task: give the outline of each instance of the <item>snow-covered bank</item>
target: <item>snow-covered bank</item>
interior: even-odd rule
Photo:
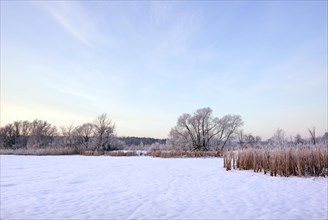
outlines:
[[[75,156],[21,156],[1,155],[1,219],[152,219],[319,219],[327,219],[328,203],[327,188],[328,178],[272,177],[250,171],[224,171],[222,158],[203,158],[167,159],[144,157],[115,157],[101,156],[97,157]]]

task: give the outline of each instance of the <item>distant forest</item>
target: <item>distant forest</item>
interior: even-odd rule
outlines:
[[[242,128],[243,122],[240,115],[226,115],[220,118],[214,116],[210,107],[198,109],[192,113],[184,113],[178,119],[177,123],[170,131],[167,139],[162,139],[147,137],[137,137],[133,136],[121,137],[117,135],[115,123],[107,117],[105,113],[98,116],[91,122],[84,123],[77,126],[70,125],[65,127],[57,127],[45,121],[36,119],[32,121],[15,121],[0,128],[0,148],[10,148],[14,149],[25,148],[66,147],[74,149],[78,151],[110,151],[123,149],[126,147],[141,146],[140,147],[156,145],[152,147],[159,147],[158,145],[173,146],[185,151],[210,151],[208,150],[222,151],[228,147],[241,146],[239,147],[250,146],[255,147],[260,145],[277,146],[328,144],[328,131],[321,136],[317,136],[315,127],[307,129],[311,138],[303,138],[300,134],[288,137],[282,128],[277,129],[271,138],[266,141],[262,141],[260,137],[245,133]]]
[[[124,142],[126,146],[139,145],[151,145],[156,143],[161,144],[166,144],[166,139],[160,139],[145,137],[131,137],[127,136],[129,137],[117,137],[117,139]]]

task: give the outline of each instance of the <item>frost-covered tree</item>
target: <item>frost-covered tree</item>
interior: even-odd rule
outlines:
[[[298,134],[293,138],[295,139],[295,143],[296,145],[300,144],[304,144],[305,140],[302,138],[300,134]]]
[[[175,127],[170,130],[169,137],[167,143],[167,144],[171,146],[175,146],[183,150],[187,150],[191,148],[191,144],[190,146],[191,140],[187,132],[185,131],[179,131],[179,129]]]
[[[280,128],[278,128],[271,139],[273,143],[273,144],[282,146],[286,144],[287,143],[287,139],[286,134],[284,130]]]
[[[326,131],[322,137],[322,143],[324,144],[328,144],[328,132],[327,133]]]
[[[15,132],[15,148],[26,147],[28,139],[31,133],[31,129],[32,127],[30,122],[28,121],[15,121],[13,124]]]
[[[240,115],[229,115],[231,114],[224,116],[220,119],[217,122],[217,126],[216,128],[218,133],[217,133],[216,137],[218,141],[219,144],[217,149],[219,149],[223,150],[226,144],[232,139],[233,135],[237,133],[238,129],[242,127],[244,123],[243,122]]]
[[[75,140],[79,146],[80,147],[84,149],[88,149],[90,146],[91,139],[94,133],[94,125],[91,123],[85,123],[75,128],[73,136],[74,136]]]
[[[5,126],[0,128],[0,147],[10,147],[17,148],[26,147],[27,143],[31,130],[31,123],[27,121],[15,121],[15,122],[8,124]]]
[[[76,138],[74,136],[74,131],[75,129],[73,125],[69,125],[71,126],[63,127],[60,128],[62,136],[63,136],[62,141],[62,145],[64,146],[68,146],[70,147],[75,146],[76,142]]]
[[[108,119],[106,114],[102,114],[98,116],[94,122],[94,135],[96,139],[96,149],[99,150],[110,150],[111,148],[111,141],[114,139],[115,135],[115,124],[111,121],[113,120]]]
[[[256,144],[256,140],[254,136],[250,133],[247,135],[245,135],[245,142],[250,145],[254,146]]]
[[[209,108],[203,108],[195,111],[192,115],[186,113],[181,115],[178,120],[177,125],[171,130],[170,135],[171,142],[175,144],[181,144],[185,146],[189,146],[191,150],[209,150],[209,144],[211,140],[218,132],[215,131],[218,119],[217,118],[213,118],[212,114],[212,110]]]
[[[192,114],[183,113],[178,119],[177,124],[174,128],[172,128],[169,134],[169,143],[173,145],[178,145],[185,147],[189,147],[190,150],[209,150],[211,145],[216,145],[216,149],[223,149],[224,147],[232,136],[243,123],[240,116],[236,115],[226,115],[220,119],[213,116],[213,112],[211,108],[202,108],[197,110]]]
[[[237,132],[238,142],[240,146],[243,146],[244,145],[245,139],[245,135],[243,129],[241,129]]]
[[[46,121],[35,119],[31,124],[31,131],[30,136],[28,140],[27,145],[29,147],[40,147],[45,146],[51,144],[54,138],[54,137],[57,133],[57,128]]]
[[[0,128],[0,147],[9,148],[15,145],[15,130],[13,124],[8,124],[5,126]]]
[[[261,143],[262,139],[260,136],[256,136],[255,139],[255,143],[258,145]]]
[[[261,138],[260,136],[253,136],[250,132],[249,134],[243,133],[245,132],[241,129],[237,132],[237,136],[238,144],[241,146],[243,146],[243,144],[254,145],[252,146],[258,145],[260,144],[262,139]]]

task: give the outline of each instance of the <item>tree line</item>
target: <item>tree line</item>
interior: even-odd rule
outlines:
[[[146,137],[132,137],[128,136],[126,137],[118,137],[118,140],[122,141],[127,146],[136,146],[151,145],[156,143],[164,145],[165,143],[166,145],[166,139],[161,139]]]
[[[293,139],[288,140],[285,133],[282,129],[278,129],[268,141],[263,142],[260,137],[245,133],[242,129],[244,123],[240,115],[226,115],[220,118],[213,115],[213,110],[210,107],[198,109],[191,114],[187,113],[182,114],[178,119],[176,124],[170,131],[167,139],[160,139],[140,137],[117,137],[115,123],[104,114],[99,115],[94,121],[77,126],[72,125],[58,128],[45,121],[36,119],[32,121],[16,121],[0,128],[0,147],[16,149],[21,148],[40,148],[52,146],[57,147],[73,147],[79,150],[86,150],[105,151],[121,149],[127,146],[139,146],[157,144],[172,146],[187,151],[205,151],[212,150],[221,151],[230,146],[237,143],[240,146],[255,146],[263,144],[269,145],[306,144],[328,143],[328,135],[327,131],[322,137],[316,137],[316,132],[315,127],[309,129],[310,140],[303,139],[298,133]]]
[[[16,121],[0,128],[0,146],[6,148],[40,148],[50,146],[75,147],[87,150],[91,149],[96,150],[110,150],[121,143],[117,140],[115,130],[115,124],[108,118],[106,114],[100,114],[93,122],[85,123],[79,126],[75,127],[72,125],[65,127],[61,127],[58,129],[46,121],[36,119],[31,122],[29,121]]]
[[[166,144],[166,139],[160,139],[144,137],[118,137],[115,130],[115,124],[107,116],[107,114],[101,114],[92,122],[85,123],[76,127],[72,125],[58,128],[46,121],[36,119],[32,121],[17,121],[8,124],[0,128],[0,147],[16,149],[21,148],[41,148],[50,146],[59,147],[75,147],[84,150],[113,150],[120,149],[124,147],[135,146],[151,145],[156,143],[161,144]]]
[[[242,128],[244,124],[240,115],[226,115],[220,118],[214,116],[211,108],[207,107],[208,108],[201,108],[190,114],[186,113],[183,114],[178,118],[176,126],[171,129],[169,136],[168,143],[175,146],[180,146],[187,150],[199,150],[203,151],[212,150],[224,150],[227,146],[231,147],[236,145],[240,147],[248,146],[250,147],[254,147],[262,145],[271,146],[312,145],[322,144],[324,145],[328,145],[328,132],[326,132],[321,136],[316,135],[316,128],[314,127],[308,129],[310,138],[304,138],[298,133],[295,137],[291,136],[288,137],[283,129],[279,128],[274,132],[273,136],[266,141],[262,141],[261,136],[255,136],[250,133],[245,133]]]

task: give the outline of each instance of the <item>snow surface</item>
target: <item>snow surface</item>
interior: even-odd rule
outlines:
[[[263,174],[250,171],[224,171],[222,158],[195,158],[167,159],[144,157],[74,156],[23,156],[1,155],[1,219],[327,219],[327,178],[271,177]]]

